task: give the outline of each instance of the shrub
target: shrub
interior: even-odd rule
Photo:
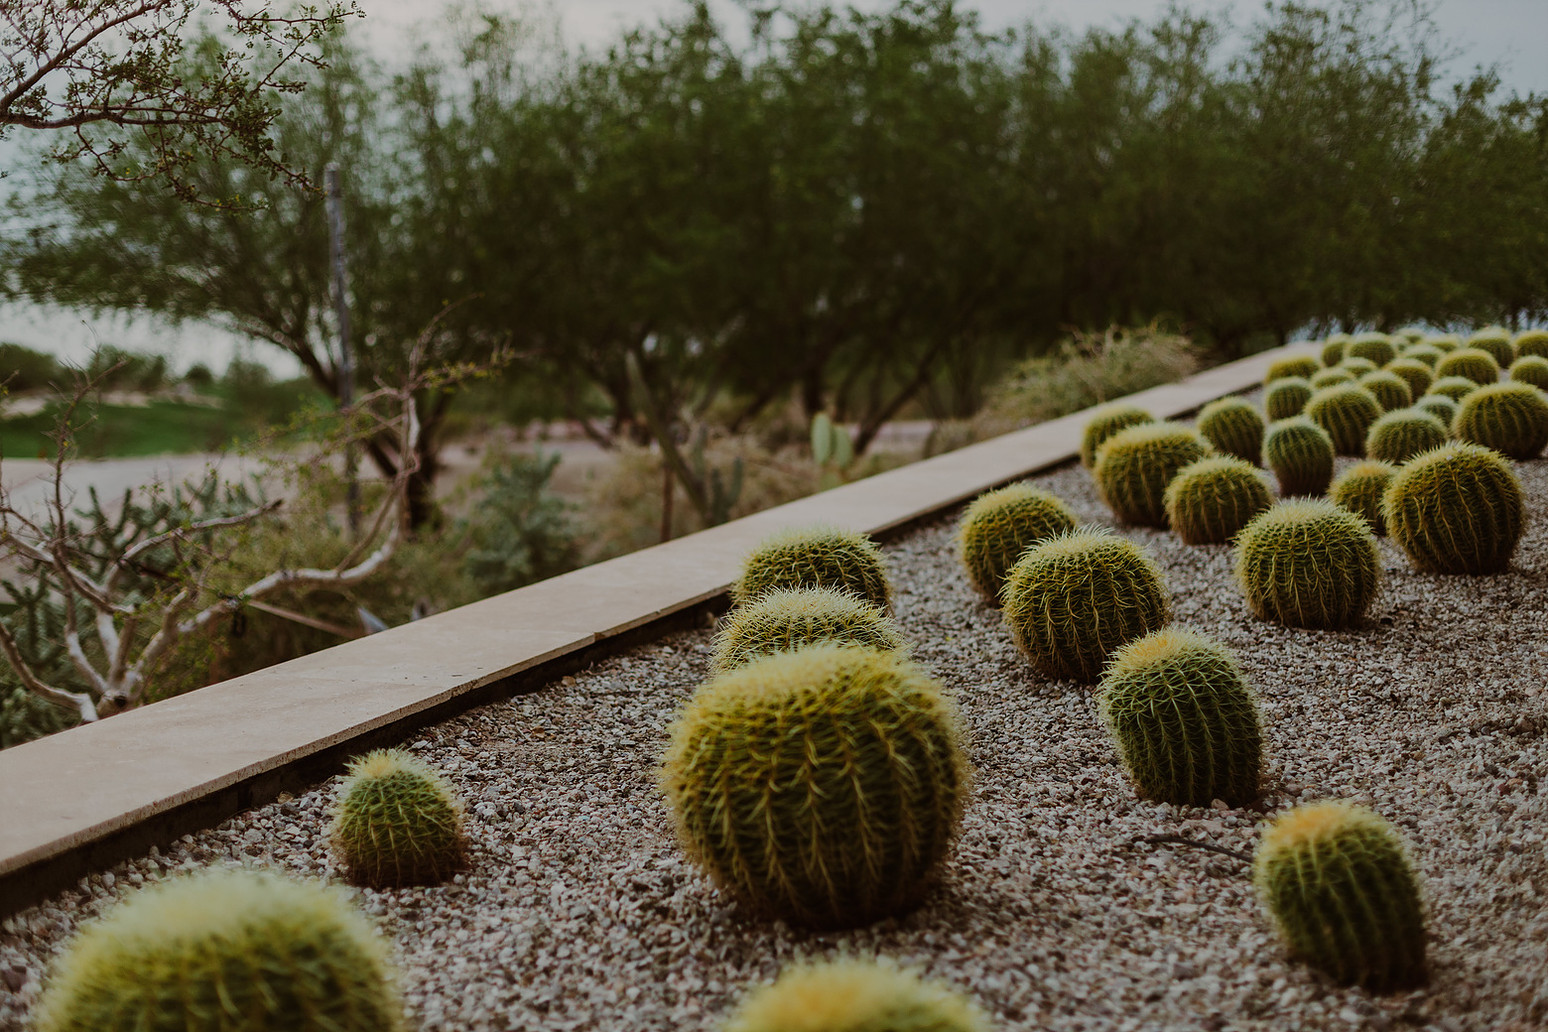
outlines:
[[[1314,392],[1333,386],[1350,384],[1354,384],[1357,379],[1353,373],[1342,368],[1335,367],[1321,370],[1309,379],[1309,384]]]
[[[1426,392],[1428,396],[1442,396],[1458,403],[1469,394],[1480,386],[1476,381],[1461,376],[1443,376],[1437,378]]]
[[[1126,642],[1163,627],[1170,616],[1163,578],[1153,560],[1139,546],[1102,528],[1088,527],[1047,540],[1028,550],[1010,571],[1002,598],[1005,621],[1016,644],[1038,670],[1048,676],[1090,683],[1098,680],[1109,655]]]
[[[1511,382],[1526,383],[1548,392],[1548,358],[1538,356],[1528,355],[1515,361],[1509,368],[1509,378]]]
[[[1267,484],[1256,466],[1233,456],[1214,456],[1201,459],[1181,469],[1167,487],[1164,500],[1169,523],[1186,544],[1226,543],[1253,517],[1270,507],[1273,500]]]
[[[1193,631],[1166,628],[1129,643],[1114,653],[1099,690],[1100,710],[1141,797],[1181,805],[1208,806],[1215,799],[1241,806],[1258,798],[1262,756],[1262,740],[1255,703],[1247,683],[1234,657],[1214,641]]]
[[[756,912],[811,926],[856,926],[908,909],[919,901],[955,834],[970,778],[955,707],[935,682],[898,654],[826,644],[766,656],[702,684],[673,724],[660,778],[686,849],[717,881]]]
[[[1481,387],[1464,398],[1452,424],[1453,435],[1459,440],[1484,446],[1514,459],[1525,460],[1538,457],[1548,443],[1548,398],[1538,388],[1526,383],[1504,382]]]
[[[1384,367],[1384,371],[1400,378],[1408,386],[1410,401],[1423,395],[1434,381],[1434,375],[1430,366],[1415,358],[1403,357],[1395,360]]]
[[[957,533],[958,555],[975,589],[994,605],[998,605],[999,596],[1009,570],[1028,547],[1044,539],[1076,529],[1076,520],[1064,503],[1052,494],[1023,483],[980,494],[964,512]]]
[[[1323,367],[1328,368],[1336,367],[1345,358],[1345,347],[1350,338],[1344,334],[1333,334],[1326,338],[1321,345],[1320,354],[1320,361]]]
[[[891,964],[852,959],[818,964],[802,964],[786,968],[772,985],[750,992],[725,1028],[725,1032],[988,1032],[990,1025],[987,1016],[966,999],[937,984],[925,982]]]
[[[1298,377],[1276,380],[1266,388],[1264,399],[1266,417],[1271,421],[1289,418],[1300,414],[1313,392],[1308,380]]]
[[[1430,393],[1423,396],[1416,401],[1413,408],[1427,413],[1441,421],[1443,428],[1449,427],[1459,407],[1457,401],[1446,395]]]
[[[1419,889],[1401,841],[1388,822],[1369,810],[1339,801],[1303,805],[1280,815],[1263,835],[1254,860],[1253,875],[1258,892],[1293,957],[1316,966],[1341,983],[1359,983],[1378,991],[1411,987],[1424,983],[1426,935]]]
[[[386,946],[343,894],[325,887],[247,871],[210,871],[142,890],[79,933],[57,965],[36,1013],[37,1032],[221,1032],[280,1029],[296,1032],[394,1032],[405,1027],[400,999],[392,985]]]
[[[1209,453],[1209,448],[1194,429],[1177,423],[1163,422],[1131,427],[1112,436],[1099,448],[1093,473],[1102,497],[1118,518],[1127,523],[1160,527],[1165,526],[1164,492],[1167,485],[1178,470]]]
[[[1433,374],[1433,370],[1445,353],[1440,349],[1428,343],[1419,343],[1403,349],[1401,354],[1403,359],[1416,361],[1426,366]]]
[[[1234,456],[1254,465],[1260,461],[1265,421],[1255,406],[1240,397],[1225,397],[1207,404],[1200,411],[1196,421],[1196,428],[1201,436],[1220,453]]]
[[[1513,344],[1513,353],[1515,359],[1532,356],[1548,359],[1548,330],[1541,329],[1525,330],[1517,335]]]
[[[1365,454],[1368,458],[1395,464],[1404,463],[1414,456],[1439,446],[1447,439],[1446,427],[1439,418],[1423,410],[1411,408],[1388,412],[1373,422],[1366,436]]]
[[[1497,383],[1500,376],[1500,366],[1489,352],[1475,348],[1464,348],[1445,355],[1437,365],[1436,372],[1438,379],[1456,376],[1468,379],[1480,385]]]
[[[1358,358],[1371,362],[1377,368],[1385,365],[1397,356],[1397,347],[1388,335],[1377,332],[1368,332],[1357,335],[1351,339],[1345,349],[1345,358]]]
[[[454,874],[465,862],[467,845],[463,825],[463,808],[451,784],[425,762],[400,749],[375,750],[351,762],[333,811],[330,837],[353,881],[378,888],[439,883]]]
[[[1487,352],[1494,360],[1497,366],[1502,369],[1508,367],[1514,359],[1515,353],[1510,333],[1503,328],[1495,326],[1485,328],[1474,333],[1466,340],[1466,347]]]
[[[1367,460],[1354,464],[1337,477],[1329,489],[1329,497],[1336,504],[1362,517],[1377,536],[1386,535],[1385,523],[1382,513],[1382,502],[1385,491],[1396,471],[1396,467],[1387,462]]]
[[[1319,368],[1318,360],[1310,356],[1294,356],[1277,359],[1271,362],[1265,375],[1264,382],[1265,387],[1279,380],[1290,378],[1307,378],[1315,374]]]
[[[1340,385],[1317,391],[1306,405],[1304,414],[1328,432],[1337,454],[1359,456],[1363,454],[1365,438],[1370,425],[1382,414],[1381,405],[1370,391],[1355,385]]]
[[[1389,535],[1403,548],[1416,568],[1425,572],[1449,574],[1484,574],[1505,571],[1523,529],[1522,491],[1506,459],[1479,445],[1452,441],[1409,461],[1392,480],[1383,499],[1383,512]]]
[[[765,539],[744,561],[741,575],[731,589],[733,601],[738,605],[746,603],[766,591],[777,588],[828,587],[846,590],[886,611],[890,611],[891,588],[880,549],[867,535],[825,526],[788,529]]]
[[[1320,496],[1325,492],[1333,476],[1335,456],[1332,440],[1326,431],[1304,415],[1271,423],[1265,432],[1264,461],[1275,475],[1281,496],[1309,495]]]
[[[1383,410],[1388,412],[1407,407],[1412,404],[1414,394],[1406,379],[1386,370],[1378,370],[1366,374],[1358,380],[1359,385],[1372,393]]]
[[[1102,443],[1115,434],[1132,426],[1155,422],[1153,415],[1137,406],[1122,404],[1113,404],[1097,410],[1087,422],[1083,430],[1080,454],[1081,464],[1089,469],[1094,466],[1096,454]]]
[[[881,651],[903,650],[904,638],[884,611],[847,591],[825,588],[773,589],[730,611],[715,642],[714,668],[717,673],[731,670],[770,653],[790,651],[808,645],[828,643],[862,646]]]
[[[561,457],[556,452],[550,456],[516,454],[508,456],[481,481],[481,496],[459,528],[468,543],[462,561],[464,572],[481,597],[504,592],[571,570],[580,565],[580,541],[571,520],[571,507],[548,489]]]
[[[1291,626],[1313,628],[1345,628],[1359,619],[1378,593],[1381,569],[1376,540],[1365,520],[1326,500],[1283,501],[1250,522],[1236,538],[1236,576],[1251,610],[1258,617]]]
[[[1369,359],[1354,357],[1346,357],[1337,368],[1350,373],[1357,379],[1371,372],[1379,370],[1379,365]]]

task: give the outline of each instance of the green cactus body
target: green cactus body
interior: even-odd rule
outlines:
[[[1280,503],[1250,522],[1236,537],[1236,576],[1252,612],[1261,618],[1290,626],[1312,628],[1344,628],[1358,621],[1379,591],[1381,568],[1376,540],[1365,520],[1327,500],[1299,499]]]
[[[1359,385],[1372,393],[1383,410],[1388,412],[1408,407],[1413,403],[1414,393],[1404,378],[1386,370],[1378,370],[1366,374],[1359,379]]]
[[[1437,378],[1428,389],[1427,396],[1440,396],[1445,397],[1459,404],[1463,398],[1479,388],[1480,384],[1468,378],[1459,376],[1446,376]]]
[[[1489,352],[1474,348],[1464,348],[1445,355],[1437,365],[1436,372],[1438,378],[1461,377],[1472,381],[1476,384],[1483,385],[1497,383],[1500,377],[1500,366]]]
[[[1480,445],[1452,441],[1410,460],[1391,481],[1383,500],[1383,512],[1389,535],[1408,555],[1415,568],[1425,572],[1447,574],[1487,574],[1505,571],[1522,533],[1524,517],[1522,491],[1507,459]]]
[[[1264,405],[1267,418],[1271,421],[1289,418],[1300,414],[1313,392],[1308,380],[1300,377],[1290,377],[1274,381],[1266,388],[1264,396]]]
[[[1422,409],[1410,408],[1388,412],[1371,424],[1365,443],[1365,455],[1369,458],[1395,464],[1404,463],[1414,456],[1437,447],[1447,439],[1446,425],[1436,416]]]
[[[1509,381],[1529,384],[1543,391],[1548,391],[1548,358],[1538,356],[1528,355],[1516,360],[1509,368]]]
[[[1214,449],[1224,454],[1234,456],[1256,466],[1260,459],[1265,422],[1263,416],[1254,405],[1239,397],[1225,397],[1207,404],[1200,411],[1196,421],[1196,430]]]
[[[1164,491],[1167,485],[1178,470],[1209,453],[1209,447],[1194,429],[1175,423],[1165,422],[1139,425],[1125,429],[1107,440],[1098,451],[1093,474],[1103,499],[1121,521],[1132,524],[1165,527]]]
[[[1127,642],[1164,626],[1169,618],[1169,606],[1162,576],[1154,561],[1139,546],[1102,528],[1088,527],[1044,541],[1026,552],[1011,570],[1001,599],[1004,619],[1018,648],[1048,677],[1091,683],[1097,681],[1110,654]]]
[[[1419,398],[1415,403],[1413,408],[1437,417],[1444,427],[1449,427],[1459,407],[1458,402],[1449,396],[1439,394],[1429,393]]]
[[[1359,358],[1371,362],[1377,368],[1385,365],[1397,356],[1397,346],[1389,335],[1376,332],[1358,334],[1349,342],[1345,349],[1345,358]]]
[[[56,964],[34,1017],[36,1032],[395,1032],[405,1027],[401,1001],[394,986],[385,943],[343,893],[318,884],[247,871],[210,871],[173,880],[138,892],[97,921],[85,926]]]
[[[1423,343],[1440,351],[1444,354],[1452,352],[1462,347],[1461,338],[1454,334],[1440,334],[1426,337]]]
[[[936,683],[899,654],[829,644],[759,658],[700,686],[672,726],[660,784],[675,814],[683,846],[717,881],[756,913],[814,927],[856,927],[917,905],[956,833],[971,774],[962,744],[956,707]]]
[[[1332,440],[1326,431],[1303,415],[1274,422],[1266,429],[1263,455],[1265,463],[1275,475],[1281,496],[1320,496],[1326,491],[1333,476],[1335,456]]]
[[[1262,737],[1253,695],[1233,655],[1212,640],[1194,631],[1166,628],[1127,644],[1114,653],[1099,690],[1101,712],[1139,795],[1150,800],[1205,807],[1217,798],[1237,807],[1258,799],[1262,761]]]
[[[1341,983],[1359,983],[1378,992],[1421,986],[1426,979],[1426,935],[1421,894],[1401,841],[1388,822],[1369,810],[1343,802],[1321,802],[1298,807],[1280,815],[1264,834],[1254,858],[1253,877],[1258,892],[1293,957],[1321,969]]]
[[[1170,525],[1186,544],[1226,543],[1253,517],[1271,506],[1273,499],[1265,480],[1256,466],[1233,456],[1211,456],[1199,460],[1181,469],[1167,487],[1164,500]]]
[[[979,496],[966,508],[957,532],[958,555],[975,589],[994,605],[998,605],[1000,593],[1009,570],[1028,547],[1044,539],[1076,529],[1076,521],[1069,509],[1056,496],[1025,484],[1014,484]]]
[[[1357,378],[1355,374],[1339,367],[1320,370],[1309,379],[1309,384],[1314,393],[1329,387],[1357,383]]]
[[[426,763],[401,749],[376,750],[351,763],[334,809],[330,837],[353,881],[376,887],[439,883],[464,866],[466,851],[462,806],[449,782]]]
[[[1320,362],[1324,368],[1334,368],[1345,358],[1345,348],[1350,338],[1344,334],[1334,334],[1326,338],[1322,344],[1320,352]]]
[[[1410,403],[1423,395],[1434,381],[1433,369],[1424,362],[1414,358],[1402,357],[1395,360],[1385,366],[1383,371],[1401,378],[1409,390]]]
[[[1423,341],[1427,335],[1421,327],[1409,325],[1400,329],[1393,335],[1394,340],[1401,339],[1400,347]]]
[[[1541,390],[1527,383],[1505,382],[1481,387],[1464,398],[1452,424],[1452,435],[1459,440],[1480,445],[1517,460],[1526,460],[1538,457],[1548,443],[1548,399]]]
[[[1386,532],[1382,509],[1384,493],[1396,471],[1396,467],[1387,462],[1367,460],[1354,464],[1337,477],[1329,489],[1329,498],[1336,504],[1364,518],[1377,536],[1385,536]]]
[[[891,609],[891,587],[880,549],[866,534],[826,526],[787,529],[766,539],[745,558],[740,576],[731,589],[733,603],[740,605],[773,588],[825,587],[846,590],[886,611]]]
[[[1536,329],[1521,332],[1516,337],[1513,343],[1513,351],[1514,359],[1533,356],[1548,359],[1548,330]]]
[[[1139,407],[1125,404],[1115,404],[1098,409],[1086,424],[1083,430],[1080,452],[1080,459],[1083,466],[1089,469],[1094,466],[1097,452],[1101,445],[1114,434],[1133,426],[1155,422],[1154,416]]]
[[[967,999],[938,984],[924,981],[888,962],[846,959],[822,964],[799,964],[785,969],[774,983],[751,992],[724,1028],[724,1032],[989,1032],[989,1018]]]
[[[1277,359],[1271,362],[1265,375],[1264,385],[1267,386],[1278,380],[1289,378],[1307,378],[1316,373],[1320,367],[1318,362],[1314,357],[1302,355]]]
[[[1337,368],[1353,375],[1357,380],[1367,374],[1379,370],[1378,364],[1368,359],[1355,357],[1346,357]]]
[[[1417,343],[1402,350],[1402,359],[1417,361],[1426,366],[1433,373],[1435,366],[1446,353],[1428,343]]]
[[[1341,385],[1317,391],[1308,402],[1304,414],[1328,432],[1337,454],[1357,456],[1363,455],[1365,438],[1369,428],[1382,414],[1382,406],[1371,392],[1357,385]]]
[[[713,669],[718,673],[732,670],[765,655],[793,650],[810,645],[828,643],[861,646],[881,651],[897,651],[905,648],[905,640],[889,616],[878,607],[844,590],[823,588],[773,589],[730,611],[715,642]]]
[[[1466,340],[1466,347],[1487,352],[1494,360],[1497,366],[1502,369],[1508,367],[1514,360],[1515,352],[1509,331],[1499,327],[1489,327],[1474,333]]]

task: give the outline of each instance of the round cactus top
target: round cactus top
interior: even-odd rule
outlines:
[[[1303,849],[1353,831],[1390,832],[1390,825],[1379,815],[1364,807],[1344,801],[1323,801],[1297,807],[1279,816],[1264,833],[1260,849],[1267,853]]]
[[[787,968],[773,984],[751,992],[727,1027],[725,1032],[881,1032],[893,1029],[928,1029],[934,1032],[987,1032],[989,1022],[986,1015],[966,999],[937,984],[925,981],[886,962],[847,959],[823,964],[802,964]]]

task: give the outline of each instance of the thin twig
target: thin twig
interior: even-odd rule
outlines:
[[[1214,844],[1188,838],[1178,835],[1151,835],[1135,838],[1130,842],[1131,847],[1140,843],[1157,844],[1175,844],[1188,846],[1224,855],[1249,863],[1253,862],[1253,857],[1244,853]]]

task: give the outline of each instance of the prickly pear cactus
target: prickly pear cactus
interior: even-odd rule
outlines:
[[[1446,426],[1439,418],[1422,409],[1410,408],[1386,413],[1370,425],[1365,442],[1365,455],[1369,458],[1395,464],[1401,464],[1416,455],[1434,448],[1445,442],[1448,436]]]
[[[1463,376],[1438,376],[1427,391],[1427,396],[1437,395],[1446,397],[1459,404],[1466,396],[1479,388],[1480,383]]]
[[[1263,460],[1275,476],[1282,496],[1321,496],[1327,489],[1333,475],[1335,458],[1332,440],[1325,430],[1303,415],[1271,423],[1265,433]]]
[[[1102,497],[1118,518],[1125,523],[1157,527],[1165,527],[1164,491],[1167,485],[1178,470],[1209,453],[1209,447],[1194,429],[1175,423],[1163,422],[1138,425],[1119,432],[1104,442],[1098,451],[1093,474]]]
[[[1323,367],[1328,368],[1336,367],[1345,358],[1345,348],[1350,339],[1348,335],[1342,334],[1333,334],[1326,338],[1322,344],[1320,352],[1320,360]]]
[[[1265,420],[1256,407],[1240,397],[1225,397],[1207,404],[1200,411],[1196,421],[1196,430],[1218,452],[1236,457],[1254,465],[1260,461]]]
[[[809,645],[827,643],[862,646],[882,651],[903,650],[906,641],[885,611],[845,590],[821,588],[772,589],[730,611],[715,642],[713,665],[716,673],[731,670],[770,653],[791,651]]]
[[[1336,366],[1331,368],[1320,370],[1309,379],[1309,384],[1314,393],[1329,387],[1342,385],[1353,384],[1357,381],[1356,375],[1348,370]]]
[[[764,540],[744,561],[741,575],[731,589],[733,602],[738,605],[746,603],[766,591],[777,588],[826,587],[847,590],[881,608],[890,611],[891,589],[880,549],[866,534],[826,526],[784,530]]]
[[[1318,361],[1310,356],[1294,356],[1277,359],[1271,362],[1265,375],[1264,382],[1265,387],[1279,380],[1289,378],[1307,378],[1315,374],[1320,367]]]
[[[1438,378],[1461,377],[1468,379],[1479,385],[1493,384],[1499,380],[1500,366],[1488,352],[1475,348],[1463,348],[1445,355],[1437,365],[1436,374]]]
[[[1150,800],[1205,807],[1217,798],[1238,807],[1258,798],[1262,758],[1262,737],[1254,698],[1234,656],[1213,640],[1190,630],[1165,628],[1127,644],[1114,653],[1098,692],[1101,712],[1139,795]]]
[[[1293,957],[1321,969],[1341,983],[1359,983],[1377,992],[1419,986],[1426,981],[1426,933],[1421,895],[1403,844],[1394,829],[1376,813],[1345,802],[1323,802],[1301,806],[1280,815],[1264,834],[1254,858],[1253,877],[1258,892]]]
[[[1025,484],[1014,484],[980,495],[967,507],[959,525],[956,538],[959,557],[975,589],[994,605],[998,605],[1000,592],[1010,568],[1027,548],[1044,539],[1076,529],[1076,520],[1066,505],[1054,495]]]
[[[35,1032],[217,1032],[397,1032],[405,1027],[402,1006],[388,962],[386,943],[340,891],[267,873],[222,870],[181,877],[137,893],[79,932],[55,968],[35,1015]]]
[[[1539,457],[1548,443],[1548,396],[1529,383],[1505,382],[1481,387],[1464,398],[1452,423],[1452,435],[1459,440],[1484,446],[1514,459],[1525,460]]]
[[[1459,407],[1459,403],[1447,395],[1428,393],[1416,400],[1413,408],[1437,417],[1444,427],[1449,427]]]
[[[1525,355],[1514,362],[1509,368],[1508,374],[1511,382],[1526,383],[1544,391],[1548,391],[1548,358],[1532,355]]]
[[[1432,368],[1424,362],[1415,358],[1401,357],[1383,366],[1383,371],[1401,378],[1409,389],[1410,404],[1425,393],[1434,380],[1434,374]]]
[[[1233,456],[1211,456],[1197,461],[1181,469],[1167,487],[1164,500],[1170,526],[1186,544],[1226,543],[1253,517],[1271,506],[1273,499],[1263,475],[1256,466]]]
[[[1236,538],[1236,577],[1252,612],[1261,618],[1291,626],[1311,628],[1344,628],[1359,620],[1379,591],[1381,568],[1376,540],[1365,520],[1327,500],[1299,499],[1280,503],[1250,522]]]
[[[1514,361],[1515,353],[1510,332],[1501,327],[1496,326],[1485,328],[1474,333],[1466,341],[1466,347],[1484,351],[1489,354],[1499,368],[1506,368]]]
[[[1329,498],[1336,504],[1365,519],[1377,536],[1384,536],[1386,532],[1382,506],[1385,491],[1396,471],[1396,467],[1384,461],[1367,460],[1354,464],[1337,477],[1329,489]]]
[[[439,883],[463,867],[466,855],[463,808],[449,782],[425,762],[400,749],[375,750],[351,763],[334,809],[330,837],[353,882],[378,887]]]
[[[1393,360],[1397,355],[1397,347],[1388,335],[1376,331],[1355,335],[1345,347],[1345,359],[1356,358],[1368,361],[1378,368]]]
[[[989,1032],[990,1023],[986,1015],[967,999],[941,985],[924,981],[888,962],[847,959],[817,964],[801,964],[786,968],[773,984],[750,992],[723,1032]]]
[[[1515,360],[1525,357],[1534,356],[1548,359],[1548,330],[1537,329],[1524,331],[1517,335],[1513,344],[1513,356]]]
[[[1277,380],[1268,385],[1264,394],[1264,405],[1267,418],[1272,421],[1293,417],[1300,414],[1313,392],[1307,379],[1300,377],[1289,377]]]
[[[1412,403],[1414,395],[1406,380],[1394,373],[1386,370],[1378,370],[1364,374],[1359,380],[1359,384],[1374,395],[1383,411],[1387,412],[1409,407]]]
[[[1524,517],[1522,490],[1508,462],[1499,454],[1478,445],[1452,441],[1410,460],[1396,475],[1384,495],[1383,510],[1389,535],[1407,554],[1416,568],[1425,572],[1448,574],[1489,574],[1505,571],[1522,533]]]
[[[1083,430],[1080,452],[1081,465],[1089,469],[1094,466],[1097,451],[1106,440],[1118,432],[1133,426],[1155,422],[1154,415],[1136,406],[1127,404],[1114,404],[1098,409],[1086,424]]]
[[[1315,392],[1305,407],[1305,415],[1328,432],[1338,455],[1363,456],[1365,437],[1370,426],[1382,413],[1382,407],[1371,392],[1357,385],[1339,385]]]
[[[684,849],[719,882],[756,913],[815,927],[859,926],[908,909],[919,902],[956,832],[970,777],[955,706],[936,683],[899,654],[829,644],[763,657],[700,685],[671,728],[660,783],[675,815]]]

